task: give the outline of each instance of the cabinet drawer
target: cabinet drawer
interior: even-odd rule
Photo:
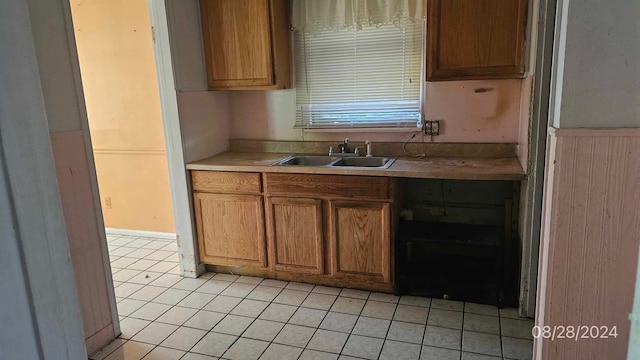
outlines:
[[[266,178],[265,189],[267,194],[272,195],[306,195],[314,197],[328,197],[351,198],[373,200],[384,200],[389,198],[389,179],[382,177],[350,176],[346,175],[320,175],[298,174],[285,174],[267,173]]]
[[[260,173],[223,172],[209,171],[191,171],[193,191],[198,191],[222,193],[261,193],[261,184]]]

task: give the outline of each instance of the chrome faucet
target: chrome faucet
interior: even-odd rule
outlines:
[[[350,154],[348,146],[349,142],[349,138],[345,138],[343,142],[343,143],[338,145],[339,153],[334,153],[332,145],[329,149],[329,156],[359,156],[360,154],[360,150],[357,146],[352,154],[351,152]]]
[[[339,144],[338,147],[341,153],[343,154],[348,153],[348,148],[349,138],[345,138],[343,142],[343,144]]]

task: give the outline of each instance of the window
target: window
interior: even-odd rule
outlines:
[[[358,31],[352,30],[326,31],[315,34],[305,34],[300,31],[295,31],[296,103],[296,128],[375,127],[414,127],[421,126],[422,51],[423,23],[418,21],[401,28],[391,24],[387,25],[365,27]]]

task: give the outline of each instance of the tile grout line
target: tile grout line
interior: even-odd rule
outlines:
[[[272,301],[268,301],[269,305],[266,306],[253,320],[241,334],[237,336],[237,338],[225,351],[225,352],[235,344],[242,336],[255,321],[259,319],[259,315],[260,317],[268,307],[268,306],[272,304],[276,304],[296,307],[296,311],[293,311],[295,315],[295,312],[303,306],[300,305],[296,306],[297,305],[293,305],[281,303],[273,303],[273,301],[276,297],[282,293],[282,291],[287,289],[287,287],[292,282],[287,282],[286,286],[282,288],[269,286],[267,285],[262,285],[266,287],[280,289],[280,290],[274,297]],[[231,313],[236,307],[240,305],[240,303],[239,303],[233,307],[229,312],[225,314],[225,317],[229,315],[240,316],[250,318],[252,317],[241,315],[231,314]],[[313,288],[315,288],[315,286],[308,291],[290,289],[288,290],[307,292],[307,294],[301,303],[312,293]],[[207,305],[216,298],[221,295],[224,296],[229,296],[227,295],[222,295],[222,292],[227,289],[226,288],[221,291],[221,293],[216,295]],[[266,301],[262,300],[248,299],[246,296],[240,299],[245,300],[245,299],[250,300],[263,302],[268,302]],[[254,289],[252,289],[252,291],[260,285],[265,279],[263,277],[263,280],[259,283],[255,284],[251,284],[251,285],[255,285]],[[212,329],[207,332],[211,332],[218,333],[220,334],[231,335],[231,334],[222,333],[214,331],[213,332],[213,327]],[[283,327],[288,324],[290,317],[287,321],[283,323]],[[249,339],[261,341],[265,340],[249,338],[245,338],[245,339]],[[236,283],[240,276],[232,282],[230,284]],[[272,320],[269,320],[262,319],[260,320],[270,321]],[[270,341],[269,345],[274,342]],[[279,334],[282,330],[282,329],[277,333]],[[224,318],[220,320],[220,321],[224,320]],[[238,297],[233,297],[236,298],[240,298]],[[250,293],[246,295],[250,295]],[[230,296],[228,297],[232,297],[234,296]],[[275,321],[273,322],[277,322],[279,321]],[[237,335],[233,335],[231,336],[235,336]],[[296,324],[291,324],[294,325]],[[215,329],[215,324],[214,327]]]
[[[184,326],[184,322],[185,323],[195,316],[196,316],[199,311],[204,310],[204,309],[205,308],[198,309],[198,311],[193,315],[183,322],[182,325],[178,325],[159,321],[157,319],[161,317],[165,314],[173,309],[173,308],[178,307],[177,304],[173,305],[160,303],[153,303],[155,304],[168,305],[171,307],[154,319],[156,320],[151,320],[135,318],[133,319],[137,319],[146,321],[150,321],[151,322],[137,332],[136,331],[136,335],[145,329],[149,326],[154,323],[158,323],[168,325],[177,326],[177,328],[161,341],[160,340],[160,344],[154,345],[156,344],[150,344],[155,346],[154,349],[161,346],[162,342],[163,342],[176,332],[179,328],[184,327],[191,329],[201,330],[204,331],[202,329]],[[211,330],[208,330],[192,347],[187,351],[185,352],[190,352],[191,349],[201,340],[205,337],[207,333],[211,332]],[[174,349],[174,350],[185,351],[185,350],[173,348],[168,346],[162,346],[164,347]],[[195,289],[189,293],[189,295],[186,295],[185,298],[189,296],[190,295],[195,292]],[[148,300],[146,304],[154,302],[152,301],[154,300]],[[164,293],[164,292],[160,294],[153,298],[154,299],[158,297]],[[217,294],[210,302],[214,300],[219,294]],[[134,334],[130,340],[132,340],[135,335]],[[174,288],[171,287],[166,290],[172,289]],[[182,290],[184,289],[174,289],[176,290]],[[210,278],[206,280],[210,280],[212,278]],[[188,308],[191,309],[196,309],[194,308]],[[184,298],[181,300],[180,301],[184,300]],[[215,294],[211,294],[209,295],[213,295]],[[225,318],[227,314],[225,314]],[[134,340],[132,341],[136,341],[138,340]],[[201,286],[204,285],[203,283]],[[143,341],[138,341],[141,342]],[[146,343],[149,344],[151,343]]]
[[[309,342],[311,341],[320,328],[321,325],[324,320],[327,316],[331,310],[331,309],[336,302],[340,296],[340,294],[344,288],[341,288],[340,292],[333,301],[327,312],[322,318],[322,319],[318,325],[318,327],[314,333],[309,340]],[[344,343],[340,349],[340,352],[338,353],[338,357],[341,355],[344,350],[344,347],[348,345],[346,344],[348,343],[354,328],[355,328],[358,323],[358,319],[360,319],[360,315],[359,314],[357,318],[356,317],[356,322],[357,323],[353,324],[353,327],[347,336],[347,341],[346,339]],[[360,314],[362,314],[362,312],[367,304],[368,299],[372,296],[370,291],[368,296],[367,294],[367,301],[366,299],[363,306],[362,304],[362,309],[360,310]],[[301,351],[304,353],[304,350]],[[306,345],[305,348],[306,350]]]
[[[169,305],[170,307],[165,311],[156,317],[155,320],[151,320],[135,318],[134,319],[149,321],[149,324],[148,324],[138,331],[133,335],[131,337],[128,341],[133,341],[153,345],[152,349],[144,355],[145,357],[156,348],[161,347],[162,342],[163,342],[176,332],[182,326],[180,325],[171,324],[158,321],[156,320],[161,317],[172,309],[178,305],[172,305],[160,303],[155,303],[153,304]],[[157,344],[147,343],[143,341],[133,340],[134,337],[145,329],[152,325],[153,323],[157,323],[162,324],[176,326],[176,329],[174,330]],[[173,288],[171,286],[164,291],[148,301],[142,307],[148,304],[153,302],[152,300],[158,297],[168,290]],[[166,346],[164,347],[180,351],[184,351],[184,350],[173,348]],[[151,286],[150,283],[143,286],[143,288],[147,286]],[[164,275],[168,274],[169,270],[162,274]],[[172,286],[178,283],[179,281],[172,285]],[[175,275],[174,273],[169,275]],[[124,343],[119,347],[121,347]]]
[[[461,333],[460,353],[460,360],[462,360],[464,351],[463,348],[464,340],[465,316],[466,302],[463,302],[462,309],[462,314]]]
[[[307,298],[313,293],[313,289],[317,286],[315,284],[307,293],[306,297],[301,301],[300,305],[295,305],[280,303],[274,303],[276,304],[296,307],[296,309],[291,316],[285,321],[283,326],[269,343],[269,344],[261,354],[261,357],[266,351],[274,342],[273,342],[289,323],[290,320],[295,314],[299,309],[304,308],[302,309],[321,310],[317,309],[302,307],[302,305]],[[319,328],[319,327],[329,311],[327,309],[327,313],[323,318],[315,329],[314,334],[310,338],[305,344],[305,345],[302,349],[300,357],[306,348],[306,347],[313,337]],[[269,304],[273,304],[273,300],[275,300],[280,293],[288,288],[286,287],[292,282],[288,282],[288,283],[285,287],[281,288],[280,292],[274,298]],[[300,347],[290,345],[275,343],[275,344],[288,346],[293,347],[300,349]],[[259,316],[266,311],[267,306],[254,320],[258,320]],[[290,325],[301,326],[310,328],[314,328],[309,326],[296,324],[292,324]],[[288,289],[294,291],[304,291],[302,290]],[[242,335],[237,338],[240,339]],[[270,320],[264,320],[267,321],[272,321]],[[269,285],[264,285],[267,286]],[[333,301],[332,304],[333,306]],[[263,341],[265,340],[260,340]]]
[[[221,359],[225,357],[224,356],[233,346],[236,343],[242,338],[242,336],[251,326],[266,309],[269,306],[267,305],[253,320],[237,337],[225,350],[220,357]],[[259,359],[262,355],[270,345],[271,343],[268,344],[266,348],[262,351],[258,357]],[[232,308],[227,316],[231,314],[231,313],[236,307],[240,305],[242,301]],[[263,280],[255,286],[252,290],[248,295],[261,283],[265,280]],[[278,294],[280,294],[284,289],[283,287]],[[238,277],[232,284],[236,282],[240,277]],[[210,332],[212,332],[214,328],[212,328]],[[224,318],[220,320],[220,321],[224,320]],[[244,300],[246,297],[242,299]],[[258,339],[254,339],[252,340],[256,340]],[[276,297],[278,296],[277,294]],[[275,301],[275,296],[274,299]]]
[[[365,301],[362,308],[359,313],[356,320],[356,324],[354,324],[354,326],[351,330],[347,339],[340,353],[341,356],[343,350],[344,352],[344,348],[349,340],[353,334],[353,329],[354,331],[355,327],[362,316],[362,314],[369,301],[375,301],[370,299],[373,292],[369,292],[367,299],[364,299]],[[384,342],[386,339],[386,335],[385,333],[385,337],[383,340],[383,345],[384,347]],[[379,352],[377,359],[378,357],[379,359],[380,353]],[[395,313],[395,308],[394,310],[394,315]],[[380,352],[381,350],[382,352],[382,346],[381,348]],[[397,310],[397,306],[396,304],[396,308]],[[393,319],[393,314],[392,317]],[[348,356],[350,355],[345,355]]]
[[[300,304],[296,309],[292,315],[278,332],[274,338],[269,342],[269,344],[261,354],[259,358],[260,358],[273,343],[273,342],[276,338],[282,331],[288,322],[302,306],[302,305],[306,300],[312,293],[313,289],[315,289],[316,285],[314,285],[309,291],[309,293],[305,297]],[[300,357],[306,348],[306,347],[313,337],[313,334],[312,336],[307,342],[301,352],[298,358]],[[319,327],[328,313],[328,310],[327,313],[323,318],[318,325]],[[287,288],[285,286],[285,288],[283,290]],[[282,291],[281,289],[280,294]],[[337,295],[336,298],[337,300]],[[291,324],[294,325],[296,324]],[[303,325],[298,325],[301,326]]]
[[[130,339],[126,339],[122,338],[121,339],[125,340],[124,342],[107,354],[105,356],[103,359],[105,359],[113,353],[119,349],[123,346],[128,342],[132,341],[137,342],[148,344],[149,344],[149,343],[133,340],[133,337],[145,329],[152,324],[156,320],[152,321],[151,321],[144,319],[133,318],[135,319],[147,321],[149,321],[149,324],[146,325],[135,333],[136,334],[132,335]],[[153,348],[148,351],[150,352],[145,353],[144,356],[148,355],[154,349],[160,345],[150,344],[154,346]],[[151,302],[152,301],[146,301],[146,304],[141,306],[140,308]],[[130,316],[125,316],[121,321],[125,319]],[[162,316],[165,312],[166,314],[166,310],[163,314],[159,315],[158,317]],[[139,308],[132,312],[132,314],[139,309]],[[129,281],[124,281],[121,283],[126,283]],[[167,272],[161,274],[165,275]],[[133,239],[132,241],[136,240],[137,239]],[[143,287],[144,288],[146,285],[143,286]],[[127,243],[128,244],[132,242]]]
[[[389,325],[386,332],[385,331],[385,336],[383,340],[383,343],[378,354],[377,359],[379,359],[381,355],[384,344],[387,340],[388,335],[396,313],[399,305],[400,297],[401,296],[398,296],[397,303],[395,303],[394,311],[392,315],[390,320]]]
[[[314,333],[306,343],[304,347],[301,347],[284,344],[275,343],[275,344],[287,346],[296,348],[304,350],[301,353],[308,348],[306,347],[318,330],[320,330],[319,326],[320,326],[330,311],[330,309],[333,305],[339,296],[339,293],[336,295],[320,293],[314,293],[315,285],[310,289],[308,291],[295,289],[287,289],[288,285],[293,282],[287,282],[287,286],[280,288],[280,292],[268,303],[270,304],[275,304],[295,307],[296,309],[293,313],[291,317],[288,318],[286,322],[282,323],[283,327],[279,330],[275,337],[271,341],[264,341],[270,343],[261,354],[261,355],[267,350],[270,345],[274,343],[275,338],[283,331],[285,326],[288,325],[301,326],[306,328],[315,329]],[[295,314],[299,309],[308,309],[312,310],[327,311],[320,322],[317,327],[288,323]],[[301,306],[311,294],[317,294],[334,296],[336,297],[333,301],[331,305],[328,310],[305,307]],[[281,294],[285,290],[307,292],[307,294],[304,298],[300,303],[300,305],[296,305],[281,303],[275,303],[273,302],[277,296]],[[260,315],[266,311],[267,306],[254,320],[233,343],[237,342],[253,323],[258,320]],[[257,339],[252,339],[255,340],[263,341],[265,340]],[[269,320],[261,319],[267,321],[271,321],[273,320]],[[267,284],[263,286],[269,287]],[[278,288],[277,286],[272,288]],[[278,321],[272,321],[274,322],[280,322]],[[247,339],[251,339],[253,338],[245,338]],[[229,348],[234,345],[232,344]],[[229,350],[227,349],[225,352]]]
[[[502,329],[502,320],[500,316],[498,316],[498,333],[500,345],[500,353],[503,360],[504,358],[503,342]],[[500,315],[500,309],[498,309],[498,315]]]
[[[293,283],[289,282],[283,287],[275,287],[267,285],[261,285],[264,279],[257,283],[252,283],[238,282],[242,278],[238,277],[232,281],[220,280],[230,283],[217,294],[203,293],[214,297],[203,306],[194,307],[186,306],[179,306],[179,304],[187,298],[195,293],[202,293],[197,291],[209,281],[215,279],[215,275],[211,277],[207,277],[204,282],[191,290],[180,289],[173,287],[185,278],[180,279],[168,287],[162,286],[157,286],[165,289],[162,292],[148,300],[141,300],[130,297],[149,287],[158,285],[150,285],[157,279],[145,284],[141,284],[129,282],[130,280],[139,275],[135,275],[125,281],[117,281],[120,287],[121,284],[141,285],[141,287],[126,296],[119,299],[127,299],[134,300],[146,303],[132,311],[129,315],[123,316],[122,321],[128,318],[149,321],[149,323],[133,334],[129,339],[121,338],[124,342],[104,357],[109,356],[112,352],[118,349],[129,341],[135,341],[134,337],[154,322],[176,326],[176,330],[173,331],[158,344],[149,344],[155,346],[149,351],[153,351],[156,347],[161,347],[161,343],[174,334],[178,329],[182,327],[204,331],[203,329],[193,328],[184,324],[195,317],[201,311],[212,311],[203,309],[213,301],[220,296],[229,296],[221,294],[234,284],[246,284],[253,285],[253,288],[245,295],[241,297],[235,296],[230,296],[241,300],[226,313],[214,312],[225,316],[219,321],[192,345],[184,354],[188,353],[210,332],[218,333],[212,330],[221,321],[227,316],[232,315],[246,317],[252,319],[251,323],[247,326],[227,349],[223,352],[222,356],[241,338],[262,341],[269,343],[261,353],[262,356],[271,345],[277,344],[294,348],[302,349],[301,355],[306,350],[308,345],[311,340],[317,333],[333,307],[339,298],[352,299],[362,299],[358,297],[342,296],[342,291],[347,288],[335,288],[340,290],[337,294],[318,292],[314,292],[317,286],[315,285],[308,290],[298,290],[294,288],[286,289]],[[288,290],[303,291],[307,293],[298,305],[293,305],[295,309],[291,316],[284,322],[275,321],[282,324],[281,328],[270,341],[266,341],[259,339],[255,339],[243,336],[251,326],[253,326],[259,318],[271,304],[290,306],[292,305],[281,303],[275,303],[274,301],[284,290]],[[274,341],[288,324],[306,327],[314,329],[314,333],[302,348],[297,346],[275,343]],[[146,257],[138,258],[129,257],[127,252],[127,255],[119,256],[115,260],[111,260],[111,254],[110,257],[111,264],[118,259],[125,258],[136,260],[122,268],[118,268],[118,271],[126,269],[132,271],[137,271],[141,274],[148,271],[159,274],[158,279],[164,275],[180,275],[172,272],[178,264],[163,272],[149,271],[148,269],[162,262],[174,263],[171,261],[166,261],[171,255],[162,260],[148,259]],[[292,324],[288,321],[301,309],[306,309],[326,311],[324,315],[317,326],[311,327],[304,325]],[[156,320],[177,307],[186,308],[196,312],[180,325],[158,321]],[[134,313],[149,303],[160,304],[169,306],[169,308],[153,320],[142,319],[130,316]],[[249,316],[234,314],[230,314],[245,300],[249,300],[263,302],[268,304],[255,316]],[[317,309],[303,306],[304,302],[307,301],[312,294],[335,296],[328,309],[321,308]],[[358,313],[356,319],[356,324],[346,333],[340,330],[321,329],[331,332],[341,333],[347,335],[347,339],[341,349],[339,355],[347,355],[343,353],[347,343],[355,335],[353,332],[358,321],[363,317],[363,313],[368,303],[375,300],[371,298],[371,292],[367,292],[368,294],[361,309]],[[170,289],[188,292],[176,304],[155,302],[153,301]],[[280,290],[268,301],[261,299],[249,299],[248,296],[260,286],[263,286]],[[378,359],[386,342],[390,340],[388,336],[400,303],[401,297],[394,302],[395,307],[388,326],[387,326],[380,351],[378,353]],[[426,334],[426,326],[428,326],[428,320],[431,315],[432,306],[430,298],[429,304],[426,308],[428,312],[427,316],[427,320],[424,325],[424,329],[419,346],[421,356]],[[133,269],[127,268],[142,260],[149,260],[156,261],[156,263],[143,270]],[[497,317],[499,322],[500,349],[502,357],[504,358],[502,338],[502,317],[498,308],[498,313]],[[113,250],[123,247],[133,249],[130,253],[149,245],[145,244],[135,248],[126,246],[138,239],[150,239],[148,238],[132,238],[130,241],[119,247],[113,247]],[[171,241],[157,240],[168,244],[156,249],[146,249],[153,250],[148,256],[158,251],[170,251],[162,249],[172,243]],[[463,304],[462,316],[463,324],[461,332],[464,333],[464,322],[466,311],[466,301]],[[355,315],[338,311],[333,312],[337,314],[344,314]],[[109,240],[110,242],[123,238],[117,237]],[[400,340],[394,340],[408,344],[414,344]],[[359,335],[375,339],[379,338],[364,335]],[[462,344],[460,344],[460,354],[462,357]],[[166,346],[165,347],[181,351],[186,351]],[[513,319],[525,322],[527,319]],[[274,320],[261,319],[267,321],[272,321]]]
[[[192,346],[188,352],[200,342],[208,333],[212,332],[213,328],[221,321],[229,315],[230,315],[230,312],[237,307],[244,298],[241,298],[242,300],[232,308],[229,312],[229,313],[225,313],[225,316],[213,326],[211,330],[206,331],[205,335],[204,335]],[[234,283],[235,281],[231,282],[228,283],[231,285],[227,285],[224,289],[223,288],[219,294],[208,294],[211,295],[215,295],[213,299],[211,299],[207,304],[203,305],[206,306],[213,301],[219,296],[221,295],[221,293]],[[173,333],[163,340],[164,341],[169,337],[176,331],[181,327],[186,327],[192,329],[202,330],[203,329],[194,328],[186,326],[181,325],[169,324],[171,325],[178,326],[178,328],[172,332]],[[185,299],[187,297],[196,292],[195,290],[196,290],[202,286],[204,286],[204,282],[203,284],[199,286],[195,289],[189,292],[190,293],[178,302],[178,303]],[[159,318],[175,307],[180,307],[176,304],[174,305],[173,305],[166,311],[152,322],[156,322],[158,318]],[[196,313],[183,322],[183,324],[190,320],[192,318],[197,315],[198,312],[202,310],[207,311],[209,310],[204,310],[204,306],[203,308],[199,309]],[[214,277],[207,279],[208,282],[210,280]],[[233,343],[228,347],[230,348],[233,344]],[[175,289],[177,290],[181,290],[183,289]],[[219,312],[215,312],[221,314],[223,314]],[[179,280],[176,284],[180,282]],[[157,321],[161,323],[163,322]],[[228,335],[230,334],[226,334],[224,335]],[[227,349],[225,351],[229,349],[227,347]],[[172,289],[172,286],[171,288],[168,289]],[[183,290],[185,291],[187,291],[188,290]],[[227,295],[222,295],[224,296],[226,296]],[[164,324],[166,324],[166,323],[162,323]],[[158,295],[159,296],[162,294]],[[214,312],[216,311],[211,311]],[[223,334],[225,333],[220,333]]]
[[[103,357],[103,359],[107,357],[120,348],[126,343],[130,341],[130,339],[125,339],[119,337],[115,340],[120,339],[124,340],[122,344],[121,344]],[[111,239],[107,239],[108,246],[110,242],[111,242],[116,240],[122,238],[122,236],[115,236],[117,237]],[[109,254],[109,257],[110,267],[113,260],[111,260],[111,254]],[[119,321],[121,321],[127,318],[127,316],[124,316],[122,320]],[[114,250],[118,248],[123,246],[119,246],[114,248]],[[129,243],[135,240],[136,239],[132,239]],[[108,249],[108,252],[113,251],[110,249]],[[118,271],[123,270],[120,267]],[[121,255],[116,258],[121,258]],[[92,353],[88,356],[93,355]],[[103,349],[99,350],[98,351],[98,352],[102,350]],[[116,273],[114,272],[112,271],[112,273]],[[120,282],[123,283],[125,282]]]
[[[430,316],[431,316],[431,307],[433,299],[431,298],[430,298],[427,317],[425,324],[425,329],[424,329],[421,341],[419,345],[420,345],[420,349],[418,353],[419,359],[423,358],[422,357],[422,352],[425,345],[424,346],[424,341],[426,334],[426,329],[428,325],[428,321]]]

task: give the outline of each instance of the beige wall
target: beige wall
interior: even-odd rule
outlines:
[[[499,142],[517,143],[519,135],[522,87],[523,79],[510,79],[506,80],[492,80],[429,82],[425,83],[425,97],[422,109],[427,120],[441,120],[441,135],[433,138],[433,142],[472,142],[476,143]],[[376,133],[305,133],[301,130],[293,128],[295,121],[295,90],[257,91],[241,91],[231,92],[230,98],[232,122],[231,138],[278,140],[338,140],[347,136],[353,140],[394,141],[405,141],[412,135],[407,133]],[[486,92],[476,93],[475,89],[492,89]],[[414,141],[431,141],[429,136]]]
[[[150,231],[175,232],[159,97],[147,0],[101,0],[93,1],[71,0],[72,11],[82,77],[105,223],[107,227]]]

